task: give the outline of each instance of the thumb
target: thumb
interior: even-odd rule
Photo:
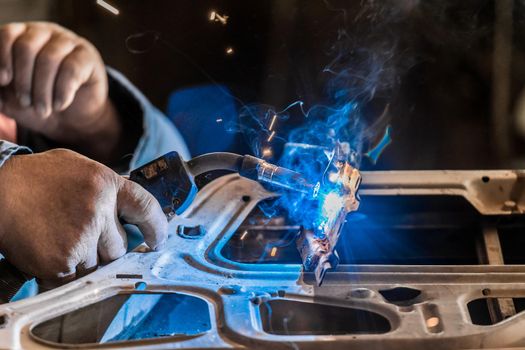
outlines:
[[[158,202],[149,192],[139,185],[129,180],[124,180],[119,190],[117,198],[117,209],[119,216],[127,222],[138,226],[144,237],[145,242],[151,249],[155,250],[165,242],[167,238],[168,224],[167,220]]]

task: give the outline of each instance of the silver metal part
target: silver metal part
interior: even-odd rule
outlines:
[[[304,193],[311,196],[315,185],[311,184],[300,174],[291,170],[261,160],[257,167],[257,179],[262,182],[268,183],[278,187],[292,190]]]
[[[316,286],[313,276],[302,273],[301,264],[246,264],[225,259],[221,254],[222,249],[259,201],[274,196],[257,183],[234,174],[215,180],[203,189],[182,216],[174,218],[170,223],[171,235],[163,251],[147,253],[131,253],[87,276],[64,286],[29,299],[0,306],[0,348],[19,349],[40,349],[74,347],[66,344],[54,344],[32,335],[32,328],[42,322],[121,293],[180,293],[194,296],[206,301],[211,322],[210,330],[193,336],[174,336],[129,342],[111,343],[110,347],[141,349],[182,348],[347,349],[352,348],[381,349],[409,349],[416,348],[443,349],[512,348],[525,346],[525,313],[510,314],[503,301],[500,309],[509,317],[492,325],[477,325],[472,322],[466,304],[473,300],[487,297],[507,299],[525,297],[525,265],[502,265],[498,258],[496,239],[488,232],[484,242],[491,250],[487,265],[339,265],[334,272],[328,272],[321,287]],[[362,203],[374,196],[462,196],[482,215],[521,215],[525,207],[524,186],[525,173],[514,171],[430,171],[426,172],[364,172],[361,188]],[[289,335],[277,329],[269,329],[263,319],[269,315],[265,305],[273,303],[273,314],[287,315],[287,308],[299,303],[307,311],[313,306],[349,310],[335,325],[333,331],[308,333],[286,329]],[[383,325],[379,332],[365,331],[349,333],[337,331],[343,322],[352,322],[352,313],[366,313],[377,315],[372,319]],[[389,301],[381,292],[395,289],[421,292],[414,303],[402,304]],[[187,238],[176,233],[179,225],[187,227],[200,227],[203,234]],[[302,313],[305,319],[318,317],[317,312]],[[184,315],[182,322],[192,322],[192,313]],[[108,345],[83,344],[82,348],[103,347]]]

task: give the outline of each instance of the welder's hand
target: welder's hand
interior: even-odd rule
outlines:
[[[118,218],[138,226],[150,248],[155,249],[162,245],[167,237],[167,220],[155,198],[139,185],[121,177],[105,166],[72,151],[57,149],[38,154],[12,156],[0,169],[0,252],[22,272],[46,281],[48,285],[67,281],[85,274],[96,267],[99,259],[104,263],[125,255],[127,244],[126,234]]]
[[[91,43],[72,32],[53,23],[39,22],[13,23],[0,26],[0,112],[16,120],[18,124],[42,134],[55,141],[65,145],[72,146],[93,158],[100,160],[116,146],[121,132],[121,128],[117,113],[108,97],[108,85],[105,67],[99,53]]]

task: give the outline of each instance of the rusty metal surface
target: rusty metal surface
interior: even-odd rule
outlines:
[[[120,293],[134,293],[138,282],[145,282],[146,286],[142,293],[175,292],[196,296],[206,301],[212,323],[210,330],[196,336],[180,338],[168,337],[130,342],[96,345],[82,345],[83,348],[100,347],[146,349],[169,348],[262,348],[347,349],[351,348],[386,349],[429,348],[433,349],[525,347],[525,313],[514,314],[494,325],[484,326],[473,324],[466,306],[469,301],[489,296],[502,299],[525,297],[525,265],[339,265],[336,271],[327,273],[323,286],[317,287],[312,274],[303,274],[299,264],[246,264],[225,259],[220,251],[259,201],[274,196],[256,183],[231,174],[216,180],[205,187],[186,211],[170,223],[171,234],[166,246],[162,251],[145,254],[131,253],[87,276],[64,286],[29,299],[0,306],[0,315],[5,320],[0,327],[0,348],[31,349],[64,348],[65,344],[53,344],[31,335],[31,328],[41,322]],[[523,195],[524,173],[515,171],[429,171],[425,172],[364,172],[361,194],[363,201],[372,196],[401,196],[406,195],[463,196],[483,215],[520,215],[525,205]],[[273,334],[266,331],[261,316],[261,303],[279,300],[338,306],[373,312],[388,320],[389,330],[380,334],[303,334],[297,335]],[[403,306],[388,300],[379,292],[400,287],[421,291],[416,302]],[[205,234],[189,239],[175,233],[179,225],[191,227],[200,226]],[[499,263],[495,237],[489,234],[484,241],[491,253],[489,262]]]

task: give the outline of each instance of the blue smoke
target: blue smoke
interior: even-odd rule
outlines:
[[[389,126],[384,137],[371,151],[365,150],[376,137],[376,133],[384,130],[384,119],[388,118],[388,104],[382,116],[369,126],[365,121],[363,107],[377,96],[385,99],[399,82],[399,62],[410,66],[410,62],[397,52],[398,39],[388,26],[398,18],[400,14],[385,12],[372,1],[365,1],[362,5],[362,11],[356,17],[351,27],[362,31],[350,31],[347,10],[335,8],[327,2],[327,7],[340,15],[343,21],[336,34],[336,39],[327,52],[331,57],[329,63],[321,69],[326,79],[326,102],[307,108],[302,101],[296,101],[281,110],[265,105],[244,106],[239,115],[240,123],[229,130],[242,132],[255,155],[289,169],[299,172],[313,184],[318,184],[319,192],[313,197],[295,192],[283,192],[278,200],[271,205],[262,204],[261,209],[269,216],[282,215],[283,209],[292,221],[307,228],[318,228],[327,222],[340,201],[334,194],[337,190],[336,185],[328,178],[335,172],[334,161],[349,162],[355,169],[360,167],[363,155],[368,156],[374,164],[384,149],[391,142]],[[343,154],[334,154],[335,149],[344,150]]]
[[[334,210],[333,205],[338,202],[334,195],[337,186],[329,179],[330,175],[337,172],[334,166],[334,160],[348,162],[355,167],[359,167],[363,150],[364,123],[361,122],[359,104],[353,101],[345,102],[343,98],[337,98],[345,94],[337,94],[333,107],[318,105],[306,111],[302,102],[295,102],[279,112],[269,106],[259,105],[245,107],[240,114],[240,130],[244,134],[256,156],[265,158],[281,166],[298,172],[313,184],[318,184],[318,190],[313,196],[292,191],[281,192],[280,198],[271,205],[261,204],[261,208],[267,216],[282,215],[283,209],[294,223],[312,229],[322,226]],[[294,113],[304,118],[301,125],[287,131],[286,124]],[[282,145],[281,155],[277,160],[272,149]],[[335,148],[344,150],[343,154],[334,153]]]

